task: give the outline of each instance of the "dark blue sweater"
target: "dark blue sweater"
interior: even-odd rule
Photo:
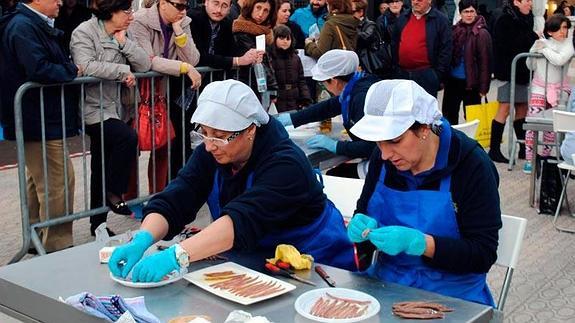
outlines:
[[[337,155],[344,155],[353,158],[369,158],[376,145],[372,142],[365,141],[355,136],[349,131],[352,126],[364,116],[364,109],[365,97],[370,86],[380,80],[375,76],[366,74],[366,76],[358,80],[351,92],[349,107],[349,123],[344,125],[352,141],[338,141],[336,151]],[[331,118],[342,114],[340,101],[338,95],[329,99],[313,105],[294,113],[290,114],[294,127]]]
[[[327,199],[323,193],[321,184],[317,180],[310,164],[304,153],[289,138],[283,126],[274,118],[270,118],[269,123],[257,129],[251,156],[245,166],[233,176],[230,165],[221,165],[216,162],[211,154],[207,152],[203,144],[198,147],[175,179],[160,193],[151,199],[144,211],[146,215],[152,212],[161,213],[169,222],[169,232],[165,239],[170,239],[181,231],[185,225],[193,221],[199,209],[206,201],[212,189],[216,168],[222,178],[222,191],[220,195],[221,214],[228,214],[233,222],[235,235],[234,248],[251,250],[257,248],[257,242],[265,235],[273,231],[301,226],[310,223],[322,213]],[[253,172],[253,187],[246,189],[247,177]]]
[[[357,212],[366,214],[367,206],[380,174],[382,165],[386,167],[385,185],[396,190],[407,191],[415,189],[422,190],[438,190],[441,179],[446,176],[451,175],[451,192],[453,201],[456,206],[456,219],[459,227],[460,239],[456,239],[434,236],[435,242],[435,254],[433,259],[423,257],[427,264],[436,268],[459,273],[486,273],[497,259],[498,231],[502,225],[498,189],[499,179],[497,171],[493,163],[478,143],[459,131],[452,129],[451,144],[446,156],[447,160],[445,167],[434,167],[431,171],[413,176],[407,172],[400,172],[389,162],[384,162],[381,158],[379,149],[374,150],[369,167],[369,171],[363,191],[357,205]],[[439,152],[437,160],[441,158]],[[436,161],[436,166],[441,163]]]

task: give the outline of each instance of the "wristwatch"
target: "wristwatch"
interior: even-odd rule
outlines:
[[[190,262],[189,259],[189,255],[185,249],[180,246],[180,244],[176,244],[174,245],[175,257],[181,269],[186,268],[188,267]]]

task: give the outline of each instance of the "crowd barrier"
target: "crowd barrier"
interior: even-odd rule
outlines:
[[[32,82],[28,82],[20,86],[15,96],[14,110],[15,114],[15,132],[17,148],[20,201],[22,228],[22,249],[11,259],[10,264],[19,261],[27,252],[31,242],[40,256],[46,253],[39,236],[37,230],[69,222],[111,210],[105,204],[98,208],[90,209],[89,194],[89,177],[90,173],[87,163],[88,152],[86,138],[84,117],[85,85],[96,83],[100,85],[100,95],[102,95],[102,85],[107,82],[115,82],[92,77],[79,77],[71,82],[63,84],[43,84]],[[39,89],[42,132],[42,158],[44,178],[48,179],[47,168],[49,167],[46,154],[46,135],[43,94],[45,89],[50,87],[59,87],[61,98],[62,128],[64,135],[64,157],[69,155],[69,142],[71,138],[66,138],[66,130],[65,101],[66,91],[79,91],[80,96],[78,113],[81,118],[80,127],[82,168],[74,172],[76,179],[79,170],[83,179],[84,186],[80,189],[68,187],[68,176],[67,163],[64,163],[64,186],[66,212],[64,216],[50,218],[48,189],[49,183],[45,184],[45,205],[47,220],[31,224],[28,203],[25,158],[22,109],[22,99],[33,89]],[[218,80],[231,78],[238,79],[238,70],[226,71],[213,69],[208,67],[198,67],[197,69],[203,76],[203,84]],[[170,95],[170,90],[173,85],[180,87],[180,94],[184,94],[186,89],[185,82],[186,75],[183,75],[175,85],[169,77],[165,77],[166,103],[169,116],[171,109],[174,109]],[[68,199],[70,188],[83,194],[83,200],[84,204],[78,212],[70,208],[71,203]],[[136,198],[126,201],[129,207],[149,200],[153,194],[141,194],[140,189],[140,174],[138,174],[138,193]],[[153,90],[156,77],[167,76],[156,72],[149,72],[145,73],[135,73],[137,89],[139,81],[145,78],[151,78]],[[101,161],[102,169],[102,187],[103,201],[106,201],[105,182],[105,152],[102,151]],[[138,108],[137,91],[132,91],[131,97],[133,102],[134,122],[138,125]],[[182,115],[181,124],[174,124],[174,127],[180,127],[183,136],[189,136],[186,132],[186,123],[191,121],[186,119],[184,109],[177,108],[181,110]],[[153,168],[153,184],[155,188],[155,149],[151,149]],[[182,140],[181,148],[183,165],[185,161],[185,146],[186,140]],[[100,101],[100,129],[103,130],[103,107]],[[171,162],[171,142],[168,140],[168,158]],[[171,178],[171,173],[178,170],[173,170],[168,162],[168,178]],[[105,134],[101,130],[100,137],[103,151],[103,138]],[[122,84],[117,82],[116,90],[120,93]],[[140,157],[135,168],[140,170],[139,163]],[[152,106],[154,106],[155,97],[152,97]],[[251,83],[251,77],[247,82]]]

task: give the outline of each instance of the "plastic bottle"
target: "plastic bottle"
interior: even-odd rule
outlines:
[[[265,68],[264,67],[261,63],[258,63],[253,66],[257,84],[258,92],[262,93],[266,91],[267,91],[267,84]]]

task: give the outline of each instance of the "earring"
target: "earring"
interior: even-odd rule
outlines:
[[[422,139],[425,140],[427,139],[427,136],[422,136]]]
[[[253,137],[248,137],[248,140],[251,141],[253,140]]]

